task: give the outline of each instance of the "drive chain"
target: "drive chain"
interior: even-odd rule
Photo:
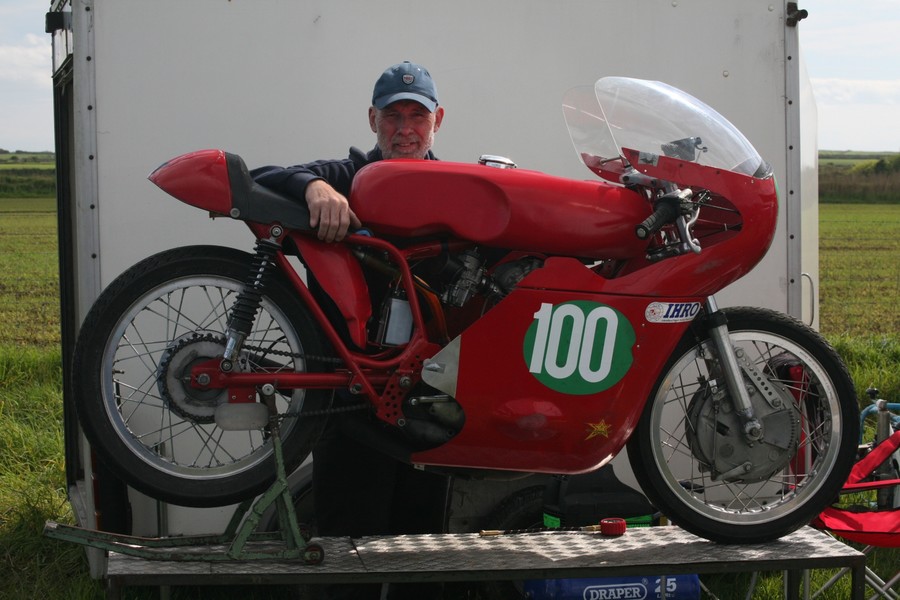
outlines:
[[[330,356],[296,353],[246,344],[242,344],[242,349],[263,354],[283,356],[313,362],[338,365],[343,363],[342,359]],[[315,417],[326,416],[370,408],[370,403],[355,404],[310,411],[299,414],[291,413],[285,413],[278,416],[282,418]],[[226,341],[224,337],[208,333],[191,338],[188,343],[194,343],[200,341],[207,341],[219,344],[224,347]],[[164,376],[168,363],[159,365]]]

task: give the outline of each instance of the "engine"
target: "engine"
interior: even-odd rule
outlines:
[[[485,267],[486,261],[477,250],[470,250],[448,260],[443,271],[447,279],[441,301],[448,306],[462,307],[476,294],[480,293],[498,300],[510,293],[526,275],[543,264],[539,258],[527,257],[501,263],[489,274]]]
[[[501,262],[491,269],[486,266],[492,262],[475,248],[443,259],[438,265],[431,265],[430,275],[422,275],[445,307],[456,309],[466,306],[477,296],[483,297],[482,313],[508,295],[528,273],[542,266],[543,261],[535,257],[527,257]],[[465,422],[464,411],[454,398],[420,382],[404,400],[402,407],[404,417],[401,431],[405,438],[421,449],[431,448],[447,442],[461,430]],[[382,306],[378,338],[381,345],[400,345],[410,338],[412,323],[408,301],[402,291],[394,289]]]

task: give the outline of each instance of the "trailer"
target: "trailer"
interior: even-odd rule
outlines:
[[[271,0],[54,0],[47,16],[47,32],[52,35],[57,164],[62,335],[65,381],[69,381],[70,358],[82,319],[102,289],[131,264],[155,252],[180,245],[205,243],[246,247],[249,239],[240,222],[211,222],[201,213],[169,198],[147,180],[147,174],[171,157],[202,148],[221,148],[241,155],[248,165],[291,164],[346,155],[349,145],[365,147],[373,141],[366,114],[374,81],[386,66],[406,59],[429,66],[447,114],[434,146],[441,159],[472,163],[483,153],[510,157],[521,167],[573,178],[588,177],[571,146],[559,107],[565,90],[612,74],[658,80],[680,87],[711,105],[735,124],[774,167],[782,199],[776,236],[769,254],[751,274],[718,296],[719,305],[744,304],[771,307],[816,325],[818,269],[816,109],[798,41],[798,23],[805,15],[794,2],[753,0],[733,4],[712,0],[572,0],[562,3],[533,0],[458,1],[454,2]],[[232,508],[196,509],[164,505],[123,486],[96,461],[76,422],[71,386],[64,388],[65,440],[69,496],[78,522],[85,527],[143,535],[179,535],[217,530],[228,520]],[[457,485],[451,525],[460,531],[474,526],[505,497],[531,483],[473,481]],[[106,555],[91,551],[91,575],[106,575]],[[302,471],[293,477],[299,491],[309,484]],[[616,472],[628,480],[626,463],[616,460]]]

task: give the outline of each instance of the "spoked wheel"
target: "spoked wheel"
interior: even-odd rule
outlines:
[[[749,439],[730,397],[711,341],[702,333],[688,331],[657,383],[628,447],[632,467],[650,501],[678,525],[704,538],[725,543],[753,543],[775,539],[805,525],[836,497],[853,464],[858,436],[858,408],[852,381],[842,361],[824,339],[808,327],[784,315],[764,309],[726,309],[730,339],[742,363],[750,366],[744,378],[757,419],[762,423],[762,439]]]
[[[190,384],[191,368],[222,356],[229,312],[247,277],[251,256],[237,250],[215,247],[189,247],[164,252],[140,262],[121,275],[101,294],[83,323],[74,354],[73,379],[77,411],[86,436],[113,471],[129,485],[155,498],[186,506],[218,506],[240,501],[263,491],[274,479],[273,446],[266,425],[251,430],[224,430],[215,425],[215,407],[227,402],[227,390],[201,389]],[[275,276],[263,292],[261,308],[234,368],[239,371],[275,373],[321,369],[314,358],[325,353],[320,333],[302,303],[283,280]],[[302,415],[329,407],[331,393],[319,390],[275,390],[276,410],[284,417],[280,430],[288,469],[308,455],[324,424],[323,418]]]

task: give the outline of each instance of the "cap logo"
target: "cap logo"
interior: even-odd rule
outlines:
[[[414,83],[415,79],[414,75],[410,74],[404,74],[402,77],[402,82],[407,85],[412,85],[410,84]]]

